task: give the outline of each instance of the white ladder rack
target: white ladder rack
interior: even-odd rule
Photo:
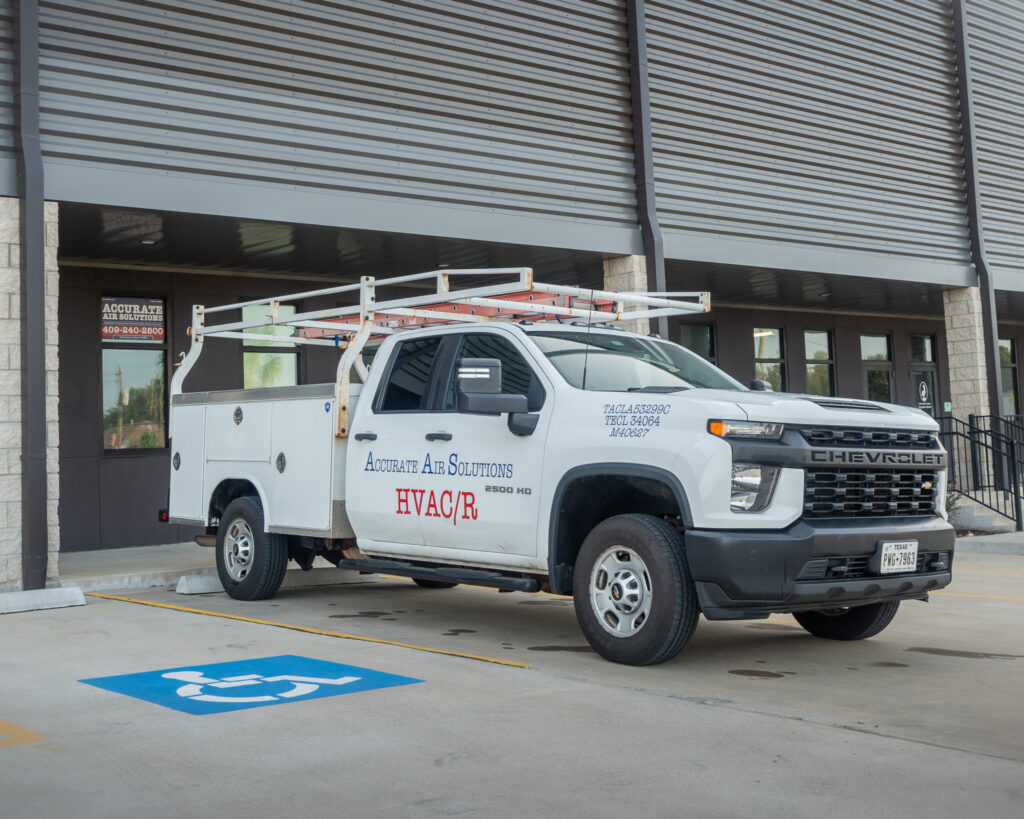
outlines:
[[[184,381],[201,354],[205,338],[230,338],[252,342],[267,341],[334,347],[344,350],[338,365],[335,392],[337,403],[337,437],[347,438],[351,371],[354,367],[364,381],[368,373],[360,355],[369,338],[421,326],[472,322],[573,319],[612,324],[640,319],[709,311],[710,301],[708,292],[626,293],[534,282],[532,268],[489,268],[481,269],[440,270],[382,279],[364,275],[358,283],[212,307],[193,305],[190,347],[171,380],[171,397],[181,394]],[[281,315],[280,305],[312,298],[358,292],[358,304]],[[405,285],[434,280],[434,293],[377,301],[375,288]],[[266,308],[259,318],[206,326],[207,316],[257,306]],[[504,278],[506,282],[451,289],[453,277]],[[251,332],[267,326],[292,328],[291,335],[272,335]]]

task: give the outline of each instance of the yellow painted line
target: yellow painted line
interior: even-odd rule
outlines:
[[[87,596],[190,613],[211,616],[325,636],[393,646],[431,653],[469,659],[518,668],[530,668],[529,664],[485,656],[466,653],[345,633],[264,620],[237,615],[121,596],[92,592]]]
[[[935,591],[928,594],[937,595],[955,596],[964,597],[994,599],[1020,600],[1024,601],[1024,597],[1003,595],[995,595],[968,593],[962,593],[943,591]]]
[[[36,734],[13,724],[0,720],[0,748],[3,748],[38,742],[44,739],[43,735]]]

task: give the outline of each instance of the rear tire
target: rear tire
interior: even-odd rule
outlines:
[[[847,641],[864,639],[874,636],[886,628],[895,616],[899,607],[899,601],[888,601],[850,608],[827,609],[793,613],[794,618],[809,633],[820,638]]]
[[[221,516],[216,542],[216,557],[218,573],[224,590],[232,598],[242,600],[258,600],[270,598],[277,592],[283,580],[288,562],[288,536],[265,533],[263,512],[259,499],[245,495],[232,501]]]
[[[699,609],[694,586],[689,574],[682,535],[664,520],[650,515],[629,514],[609,518],[597,525],[584,540],[575,565],[573,587],[575,611],[581,629],[594,650],[609,661],[631,665],[649,665],[664,662],[676,656],[690,639],[696,627]]]
[[[419,586],[426,589],[440,589],[453,588],[460,584],[455,582],[432,580],[433,579],[416,578],[412,578],[414,583]]]

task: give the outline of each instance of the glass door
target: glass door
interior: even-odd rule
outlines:
[[[893,370],[890,337],[886,334],[862,334],[860,338],[864,395],[868,400],[891,403],[893,399],[893,388],[892,384]]]
[[[922,334],[910,335],[911,385],[911,404],[935,418],[937,406],[936,386],[937,380],[935,357],[935,342],[933,336]]]
[[[865,394],[868,400],[888,403],[892,402],[891,368],[874,366],[865,366],[864,371],[864,384]]]

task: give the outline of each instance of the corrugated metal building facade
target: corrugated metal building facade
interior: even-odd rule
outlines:
[[[936,413],[950,400],[942,290],[976,285],[967,200],[952,0],[699,0],[646,2],[646,55],[630,54],[631,0],[303,0],[41,1],[40,6],[40,130],[46,199],[61,203],[61,517],[86,524],[62,531],[63,549],[86,549],[159,540],[150,515],[166,488],[167,450],[128,460],[104,449],[99,423],[97,304],[104,294],[157,296],[168,300],[169,361],[184,347],[188,304],[296,288],[293,279],[314,282],[448,264],[534,263],[540,277],[599,284],[603,257],[648,253],[641,226],[647,218],[661,234],[669,287],[711,290],[714,309],[706,354],[741,379],[759,373],[751,331],[767,327],[788,339],[776,358],[789,389],[808,389],[811,332],[830,333],[824,360],[834,368],[834,392],[859,395],[871,380],[861,347],[864,335],[889,338],[892,399],[913,404],[915,361],[932,372]],[[1024,11],[1008,0],[969,0],[966,5],[972,58],[983,229],[997,290],[1002,336],[1016,343],[1024,273]],[[0,3],[0,82],[8,90],[0,118],[0,195],[16,196],[12,0]],[[647,172],[656,192],[653,214],[638,203],[637,181]],[[638,125],[647,127],[653,164],[646,170],[634,146]],[[96,513],[112,486],[140,497]],[[636,105],[635,79],[646,68],[650,108]],[[920,362],[911,348],[925,337],[934,353]],[[317,364],[304,361],[302,378],[315,378]]]

